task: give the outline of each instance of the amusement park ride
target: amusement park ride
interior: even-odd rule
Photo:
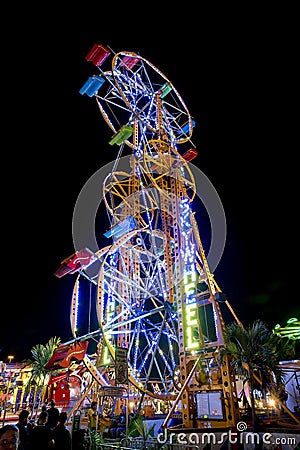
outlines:
[[[178,91],[169,79],[149,61],[137,54],[125,51],[115,53],[107,46],[95,44],[85,58],[97,68],[97,75],[90,76],[79,92],[96,100],[103,118],[114,134],[109,142],[115,151],[113,169],[103,183],[103,198],[111,226],[104,234],[108,241],[108,245],[94,253],[87,248],[79,250],[62,262],[56,273],[57,278],[69,274],[76,274],[71,304],[71,326],[74,340],[65,344],[71,360],[77,353],[91,376],[88,386],[73,411],[77,409],[85,396],[92,392],[95,396],[113,389],[136,402],[137,406],[147,399],[168,403],[169,407],[163,424],[166,428],[173,417],[179,417],[183,427],[200,429],[209,426],[213,428],[234,427],[239,419],[235,377],[228,355],[220,362],[219,353],[224,344],[225,324],[220,309],[228,307],[235,320],[238,320],[209,269],[192,205],[196,194],[195,180],[189,162],[198,155],[191,138],[195,123]],[[93,331],[80,332],[82,315],[89,316],[88,320],[96,324]],[[82,297],[91,291],[96,302],[92,306]],[[86,352],[89,341],[96,343],[96,351],[90,355]],[[64,361],[63,366],[68,365],[66,353],[61,356],[56,352],[53,357]],[[123,156],[128,157],[128,168],[124,169]]]

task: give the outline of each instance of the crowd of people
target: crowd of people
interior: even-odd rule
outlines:
[[[94,433],[100,432],[102,436],[111,439],[120,439],[126,435],[126,428],[130,423],[135,414],[129,413],[126,419],[126,406],[122,404],[120,414],[107,417],[103,417],[102,408],[96,401],[92,401],[87,412],[88,424],[88,429],[73,429],[72,434],[66,426],[67,413],[59,410],[55,405],[55,403],[52,399],[50,406],[43,405],[41,411],[34,421],[29,411],[25,409],[21,410],[16,425],[11,424],[7,424],[0,428],[0,450],[10,449],[19,450],[46,450],[50,449],[63,450],[76,450],[87,448],[84,444],[91,439]]]
[[[30,412],[27,410],[21,410],[19,414],[19,418],[16,425],[11,424],[7,424],[0,428],[0,450],[8,449],[19,450],[46,450],[50,449],[63,450],[72,450],[72,437],[70,431],[66,428],[67,413],[59,410],[55,405],[55,401],[51,401],[50,408],[44,406],[38,417],[36,422],[29,421]]]

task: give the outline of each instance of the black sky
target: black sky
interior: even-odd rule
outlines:
[[[158,67],[174,84],[197,123],[192,139],[200,154],[194,163],[207,175],[219,194],[227,219],[227,241],[222,259],[215,272],[216,279],[240,318],[245,323],[260,317],[272,327],[278,322],[284,325],[288,317],[300,317],[299,303],[291,278],[298,239],[296,228],[296,154],[299,146],[295,138],[299,126],[295,119],[296,93],[299,75],[295,56],[296,46],[293,30],[279,12],[271,19],[269,14],[241,14],[238,19],[229,12],[198,16],[186,11],[177,22],[154,12],[134,19],[127,10],[126,21],[121,15],[77,12],[75,20],[67,15],[63,17],[51,11],[38,21],[28,17],[20,26],[13,25],[7,34],[3,85],[4,94],[3,113],[5,118],[3,148],[5,156],[3,160],[2,219],[3,229],[3,282],[0,334],[0,359],[6,359],[8,354],[14,354],[18,360],[29,356],[31,347],[38,343],[46,343],[51,336],[60,336],[63,342],[71,337],[69,314],[74,277],[56,278],[53,274],[63,259],[74,251],[72,236],[72,214],[77,197],[84,184],[93,173],[116,156],[116,149],[107,145],[112,133],[102,118],[94,100],[78,93],[88,77],[95,73],[94,66],[84,60],[93,43],[107,44],[116,51],[126,50],[138,53]]]

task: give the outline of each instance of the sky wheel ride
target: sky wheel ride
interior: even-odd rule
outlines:
[[[184,426],[202,428],[207,414],[201,412],[205,403],[211,399],[205,396],[208,389],[218,397],[214,414],[214,426],[234,426],[238,421],[234,374],[226,356],[220,366],[218,358],[219,350],[224,344],[225,325],[221,312],[221,303],[229,303],[221,291],[209,269],[192,205],[196,192],[195,181],[188,162],[198,155],[191,139],[195,123],[179,93],[168,78],[149,61],[137,54],[125,51],[114,54],[107,46],[95,44],[86,57],[97,69],[97,75],[90,76],[79,92],[96,100],[103,118],[113,132],[109,145],[116,147],[114,167],[103,182],[103,198],[111,226],[104,234],[108,240],[107,246],[73,269],[68,269],[69,260],[64,261],[57,274],[79,272],[72,295],[71,322],[74,339],[82,339],[89,335],[97,339],[97,348],[93,358],[84,357],[87,368],[100,386],[120,386],[115,372],[117,349],[126,349],[128,377],[127,383],[131,395],[141,395],[170,401],[172,405],[170,415],[175,409],[180,411]],[[77,331],[78,310],[85,303],[80,300],[82,283],[91,283],[96,303],[88,308],[95,323],[95,329],[82,336]],[[97,273],[92,278],[86,270],[97,263]],[[122,156],[127,156],[127,167],[122,162]]]

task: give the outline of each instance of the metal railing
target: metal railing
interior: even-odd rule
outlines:
[[[200,450],[200,446],[193,444],[166,443],[163,444],[158,442],[156,439],[147,439],[146,441],[140,438],[124,438],[118,442],[114,441],[101,443],[99,448],[102,450],[129,450],[133,449],[138,450]]]

